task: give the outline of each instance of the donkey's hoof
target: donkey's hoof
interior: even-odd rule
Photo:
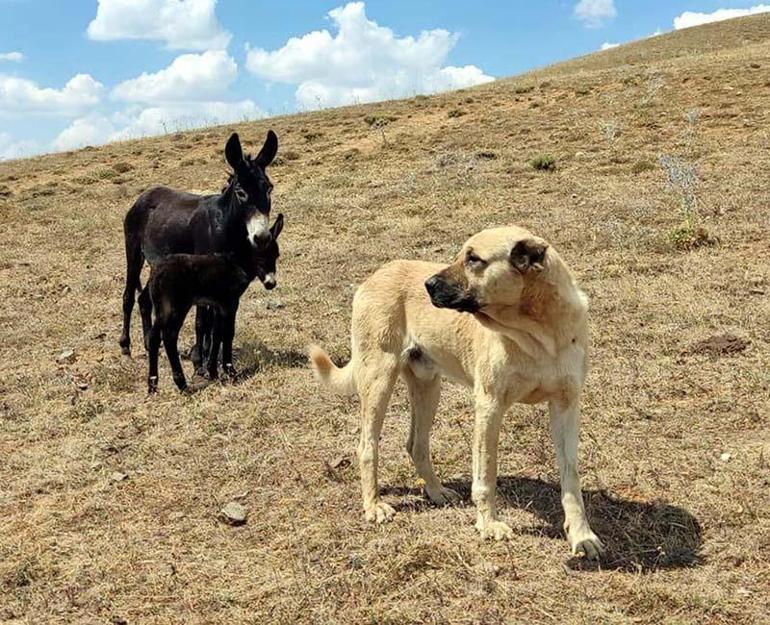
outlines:
[[[153,376],[148,379],[148,394],[156,394],[158,391],[158,378]]]
[[[126,356],[131,356],[131,353],[130,344],[125,344],[121,342],[120,345],[122,354]]]
[[[238,373],[234,366],[230,363],[223,365],[223,372],[227,378],[228,378],[232,381],[236,380],[238,376]]]

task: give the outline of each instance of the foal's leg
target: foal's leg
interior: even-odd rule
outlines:
[[[234,305],[223,318],[222,341],[222,356],[223,370],[227,376],[233,379],[237,376],[237,372],[232,363],[233,358],[232,353],[232,347],[235,329],[235,323],[238,306],[238,301]]]
[[[191,357],[196,373],[200,372],[203,366],[204,356],[204,338],[206,331],[206,307],[202,306],[196,306],[195,329],[195,342],[191,352]]]
[[[176,316],[169,319],[162,332],[162,337],[167,356],[173,373],[173,379],[180,391],[186,390],[187,386],[186,380],[178,352],[178,337],[184,318]]]
[[[139,294],[138,301],[141,317],[144,340],[145,349],[149,351],[149,343],[150,333],[152,326],[152,304],[148,286],[146,284]]]
[[[149,362],[148,385],[148,393],[156,393],[158,386],[158,355],[161,338],[161,321],[157,318],[149,333],[148,344],[148,358]]]
[[[223,315],[217,312],[214,317],[212,337],[210,350],[208,356],[207,372],[208,376],[211,380],[215,380],[218,376],[218,359],[220,346],[222,342],[223,326],[225,319]]]

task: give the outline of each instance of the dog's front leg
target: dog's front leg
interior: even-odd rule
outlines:
[[[561,500],[565,515],[564,527],[573,555],[584,554],[590,558],[596,558],[603,553],[603,545],[591,529],[586,516],[581,490],[578,468],[578,447],[580,412],[578,398],[576,398],[567,402],[552,400],[549,404],[552,437],[556,450],[556,454],[561,480]]]
[[[496,504],[497,455],[500,427],[505,408],[496,398],[484,392],[476,391],[475,422],[472,453],[473,457],[473,471],[472,498],[477,508],[477,518],[476,527],[484,538],[492,538],[496,540],[511,539],[513,530],[506,524],[497,520]]]

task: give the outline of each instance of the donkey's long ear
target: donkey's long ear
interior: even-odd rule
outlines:
[[[225,147],[225,156],[228,163],[234,170],[237,170],[241,165],[243,161],[243,153],[239,137],[237,133],[233,133],[228,140]]]
[[[261,150],[255,160],[258,165],[264,168],[271,164],[275,157],[278,149],[278,140],[277,136],[273,130],[269,130],[264,144]]]
[[[548,246],[546,243],[531,238],[518,241],[511,251],[510,256],[510,261],[512,266],[521,273],[543,270],[545,257]]]
[[[271,226],[270,231],[274,240],[276,240],[280,234],[283,228],[284,224],[284,218],[282,213],[279,213],[273,225]]]

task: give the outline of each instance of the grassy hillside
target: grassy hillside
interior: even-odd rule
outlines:
[[[181,623],[757,623],[768,621],[770,404],[770,16],[758,16],[676,32],[471,90],[216,128],[0,164],[0,623]],[[386,500],[400,509],[393,523],[377,528],[363,521],[355,457],[358,403],[319,391],[306,367],[305,345],[319,341],[341,360],[347,356],[350,306],[355,286],[383,262],[399,257],[449,262],[466,236],[488,225],[524,224],[558,248],[591,298],[592,364],[584,401],[581,458],[589,517],[610,551],[599,568],[569,559],[562,533],[557,476],[544,407],[515,407],[505,419],[501,444],[501,516],[517,533],[509,544],[483,543],[475,533],[469,491],[472,408],[466,391],[447,384],[434,430],[433,453],[440,476],[467,496],[460,508],[428,506],[406,455],[407,406],[403,387],[395,395],[383,433],[381,480]],[[198,191],[218,190],[225,182],[224,143],[232,129],[256,149],[269,127],[280,135],[280,161],[272,170],[275,209],[287,216],[277,291],[252,286],[243,301],[236,338],[238,366],[254,373],[236,385],[212,386],[189,398],[175,392],[166,362],[161,363],[161,394],[145,398],[146,362],[134,319],[134,359],[123,358],[118,347],[124,270],[121,220],[136,194],[156,182]],[[235,498],[250,509],[248,524],[234,529],[217,520],[219,508]],[[529,162],[548,154],[555,162],[553,171],[535,169]],[[63,349],[74,349],[74,362],[56,362]]]

